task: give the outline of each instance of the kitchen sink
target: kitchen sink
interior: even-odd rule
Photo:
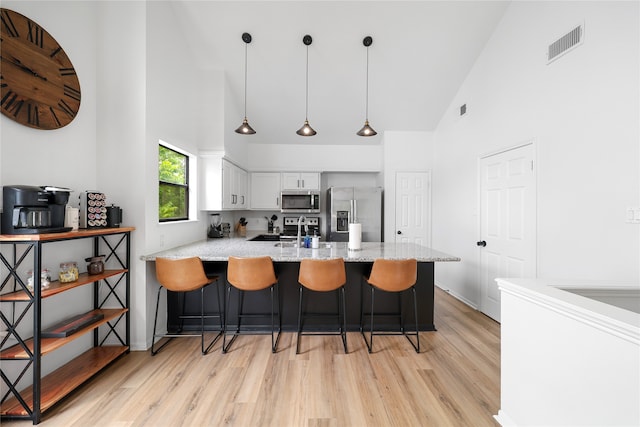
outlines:
[[[251,241],[276,241],[276,242],[280,240],[280,236],[277,234],[260,234],[248,240]]]
[[[280,241],[274,244],[276,245],[273,245],[277,247],[286,248],[297,247],[297,243],[294,241]]]

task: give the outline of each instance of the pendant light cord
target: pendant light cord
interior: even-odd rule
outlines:
[[[366,106],[365,119],[368,123],[368,96],[369,76],[369,48],[367,45],[366,54]]]
[[[244,114],[246,120],[247,114],[247,47],[248,43],[245,43],[245,66],[244,87]]]
[[[305,108],[305,121],[308,121],[308,71],[308,44],[306,47],[306,89]]]

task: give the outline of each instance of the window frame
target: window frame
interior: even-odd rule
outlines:
[[[185,203],[184,208],[185,216],[166,218],[160,218],[160,201],[158,197],[158,220],[161,223],[168,223],[180,221],[186,221],[190,220],[191,205],[190,194],[192,189],[190,185],[190,167],[191,169],[190,161],[191,155],[173,147],[161,140],[158,144],[158,151],[161,147],[165,149],[173,152],[180,156],[184,157],[185,161],[185,168],[184,172],[185,176],[185,184],[180,184],[164,181],[160,179],[159,169],[158,172],[158,196],[159,196],[161,186],[170,186],[178,188],[185,188]]]

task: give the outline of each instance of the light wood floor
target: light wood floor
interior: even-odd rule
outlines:
[[[398,336],[374,336],[374,354],[368,354],[360,333],[348,333],[349,354],[344,355],[339,336],[303,337],[301,355],[295,355],[295,333],[283,333],[277,354],[270,353],[270,336],[240,336],[227,355],[221,355],[219,342],[212,353],[201,357],[198,338],[175,339],[154,358],[147,352],[131,352],[44,415],[43,426],[257,426],[498,426],[492,417],[499,409],[500,363],[500,327],[497,323],[436,288],[435,323],[438,331],[421,333],[422,352],[418,356],[405,338]],[[30,421],[4,422],[2,427],[31,425]]]

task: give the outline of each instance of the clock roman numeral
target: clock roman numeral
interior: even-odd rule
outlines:
[[[59,71],[61,76],[67,76],[76,75],[76,72],[74,68],[60,68]]]
[[[50,55],[50,59],[51,58],[55,57],[58,53],[62,51],[62,49],[59,45],[56,49],[54,49]]]
[[[27,114],[28,123],[35,126],[39,126],[40,125],[39,120],[39,114],[38,107],[33,105],[33,109],[31,104],[27,104],[28,107]]]
[[[6,94],[0,101],[0,105],[4,108],[8,110],[17,98],[17,94],[13,93],[10,89]]]
[[[16,118],[24,104],[24,100],[20,100],[16,102],[17,97],[18,95],[12,91],[8,91],[6,95],[0,100],[0,104],[7,112],[12,114]]]
[[[49,107],[49,109],[58,127],[61,127],[61,123],[57,116],[53,107]]]
[[[27,39],[36,45],[41,48],[43,47],[43,36],[44,30],[39,26],[32,21],[28,21],[28,35]]]
[[[58,107],[70,117],[72,118],[76,116],[75,115],[72,109],[64,100],[60,100],[58,103]]]
[[[6,10],[2,10],[2,15],[1,13],[0,19],[2,23],[5,27],[8,34],[12,37],[19,37],[19,34],[13,22],[9,13],[10,12]]]
[[[65,95],[77,101],[80,101],[80,91],[71,87],[67,85],[64,85],[64,95]]]

